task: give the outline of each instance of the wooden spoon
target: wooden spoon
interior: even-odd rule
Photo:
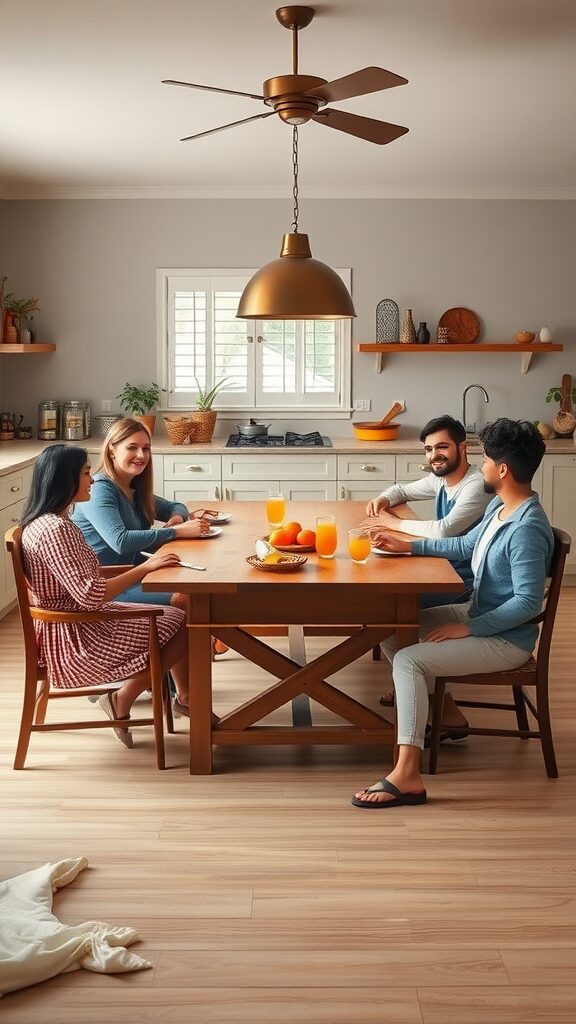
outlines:
[[[361,424],[362,427],[372,429],[379,429],[391,422],[395,415],[402,411],[403,407],[401,403],[395,402],[394,404],[380,421],[366,422]],[[360,426],[360,423],[355,425]]]

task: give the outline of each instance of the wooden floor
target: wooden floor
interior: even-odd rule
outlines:
[[[560,780],[547,780],[538,742],[477,737],[442,750],[439,775],[430,779],[427,806],[370,813],[350,807],[350,795],[385,772],[390,752],[349,748],[220,750],[216,755],[216,775],[189,777],[185,726],[167,744],[170,771],[156,772],[148,730],[135,731],[135,749],[126,751],[109,731],[33,735],[27,771],[11,772],[20,700],[21,641],[15,613],[0,622],[0,879],[64,858],[86,855],[91,867],[55,897],[55,914],[70,924],[93,918],[138,928],[143,940],[136,948],[155,965],[153,970],[121,976],[101,976],[83,970],[6,997],[0,1003],[0,1018],[11,1024],[176,1024],[543,1024],[572,1024],[576,1018],[576,677],[576,589],[563,592],[553,653],[552,704]],[[231,653],[217,662],[215,691],[222,711],[261,683],[251,667]],[[383,666],[365,658],[346,673],[346,685],[376,707],[377,695],[388,681]],[[62,714],[68,702],[59,702],[51,714]]]

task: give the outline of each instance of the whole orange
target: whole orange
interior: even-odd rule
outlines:
[[[282,527],[272,531],[269,537],[270,544],[284,546],[291,543],[291,535]]]
[[[303,529],[297,534],[296,539],[296,543],[303,546],[314,546],[315,548],[316,538],[315,531],[308,529]]]
[[[297,533],[301,532],[302,528],[301,524],[296,521],[290,521],[283,524],[282,529],[286,531],[290,535],[290,539],[287,543],[292,544],[296,542]]]

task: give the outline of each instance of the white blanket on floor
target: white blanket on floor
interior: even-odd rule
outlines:
[[[83,968],[101,973],[117,973],[150,968],[152,964],[124,947],[138,939],[137,931],[128,927],[113,927],[103,922],[89,921],[73,926],[62,924],[52,913],[52,895],[58,889],[70,883],[88,864],[87,858],[75,858],[44,866],[0,883],[0,997],[5,994],[48,979],[58,974]]]

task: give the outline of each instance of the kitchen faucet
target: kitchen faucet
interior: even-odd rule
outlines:
[[[476,423],[474,422],[468,424],[466,414],[466,398],[468,391],[474,388],[478,388],[483,393],[485,402],[489,403],[489,397],[485,389],[481,385],[475,384],[471,384],[464,389],[462,401],[462,421],[467,434],[474,434],[476,431]]]

